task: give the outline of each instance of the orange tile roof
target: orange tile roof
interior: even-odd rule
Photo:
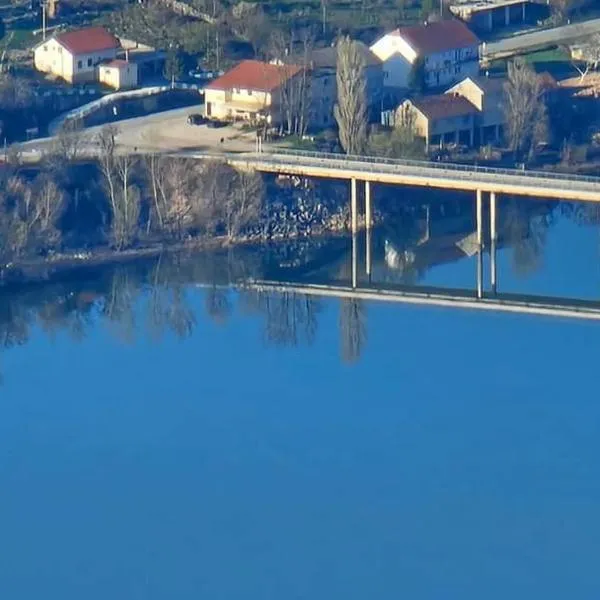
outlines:
[[[57,35],[55,38],[61,45],[74,55],[89,54],[106,50],[119,48],[120,44],[119,40],[102,27],[91,27],[77,30],[76,30]]]
[[[391,33],[404,38],[416,52],[421,55],[432,54],[479,45],[480,40],[464,23],[455,19],[401,28]]]
[[[223,75],[206,86],[207,89],[223,90],[238,89],[247,89],[267,92],[271,92],[278,88],[286,81],[300,72],[302,68],[296,65],[277,65],[254,60],[244,60],[235,67]]]
[[[479,113],[477,107],[464,97],[451,94],[442,94],[422,97],[413,99],[412,102],[415,107],[428,118],[435,120],[460,116],[466,116]]]

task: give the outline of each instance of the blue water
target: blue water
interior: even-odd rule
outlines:
[[[10,600],[49,599],[324,599],[597,599],[600,595],[597,558],[600,553],[600,411],[597,370],[600,353],[600,323],[551,318],[374,303],[365,305],[366,333],[358,362],[341,361],[340,301],[321,300],[315,342],[284,347],[266,343],[263,319],[244,310],[232,291],[233,315],[219,324],[205,315],[205,292],[189,287],[185,294],[197,320],[192,335],[182,340],[170,333],[156,342],[143,332],[143,299],[136,303],[137,328],[131,341],[97,316],[81,343],[61,332],[52,337],[35,325],[26,344],[1,353],[4,383],[0,390],[0,598]],[[597,230],[561,222],[551,232],[539,270],[524,279],[511,271],[511,248],[500,252],[500,277],[505,291],[592,297],[600,295]],[[475,274],[473,258],[434,268],[424,283],[470,285]]]

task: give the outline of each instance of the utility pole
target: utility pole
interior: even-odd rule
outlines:
[[[45,42],[46,36],[46,16],[47,4],[47,0],[41,0],[42,12],[42,29],[43,39]]]
[[[216,67],[217,73],[220,69],[220,57],[219,36],[219,29],[217,25],[216,32]]]

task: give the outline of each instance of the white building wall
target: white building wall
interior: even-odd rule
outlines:
[[[51,39],[42,44],[38,45],[34,51],[34,66],[37,71],[50,74],[64,79],[69,82],[72,80],[73,66],[73,56],[54,39]]]
[[[115,59],[117,54],[117,49],[104,50],[104,51],[87,54],[75,55],[73,58],[73,81],[94,81],[96,78],[96,69],[99,63]]]
[[[426,77],[426,83],[428,87],[445,86],[470,75],[477,75],[479,71],[478,59],[479,55],[479,49],[477,45],[465,48],[454,49],[439,53],[424,56]],[[407,88],[412,66],[418,57],[418,53],[398,34],[387,34],[381,38],[371,47],[371,51],[382,60],[384,73],[384,86],[392,88]]]

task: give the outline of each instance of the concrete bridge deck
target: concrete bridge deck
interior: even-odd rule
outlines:
[[[600,202],[600,178],[535,171],[511,169],[501,169],[453,164],[342,155],[278,150],[277,153],[254,153],[226,157],[230,164],[254,169],[263,172],[310,177],[357,180],[379,183],[416,186],[467,191],[482,191],[550,199]]]

